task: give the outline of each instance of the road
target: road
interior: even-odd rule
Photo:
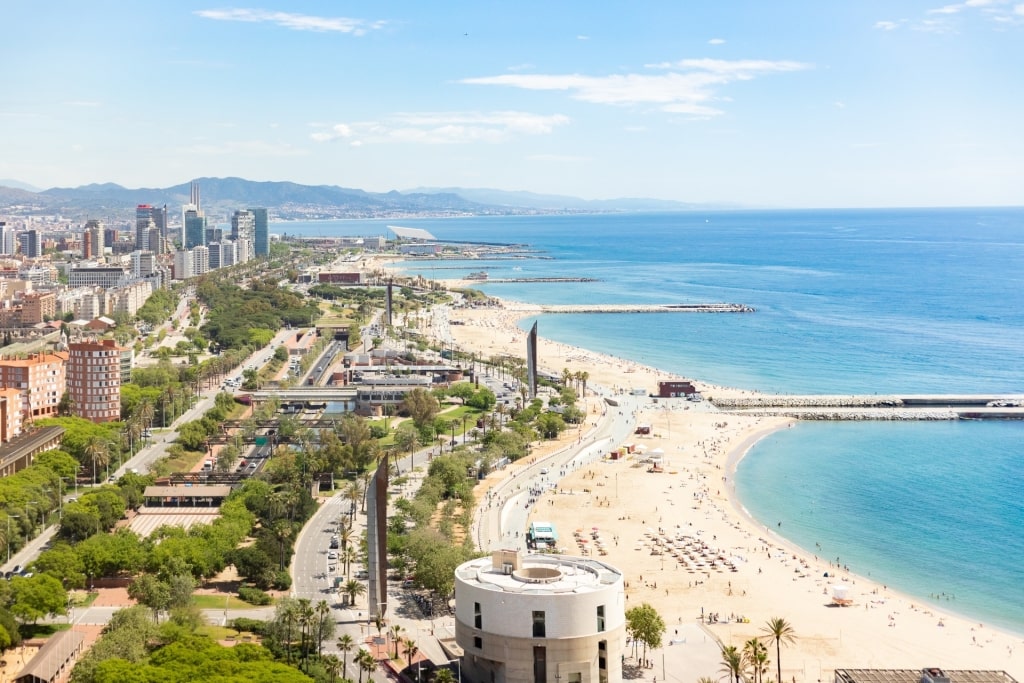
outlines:
[[[340,491],[325,501],[304,527],[297,538],[290,573],[293,578],[292,597],[309,599],[315,604],[321,600],[327,600],[331,607],[337,625],[337,633],[331,641],[324,643],[324,651],[341,656],[335,645],[338,636],[347,633],[358,643],[364,643],[367,637],[376,635],[376,629],[370,623],[366,596],[357,599],[352,607],[344,606],[342,594],[333,589],[335,578],[345,581],[343,562],[328,559],[330,540],[340,518],[349,515],[349,504]],[[390,581],[388,587],[389,600],[387,619],[389,625],[399,624],[403,629],[403,636],[415,639],[421,653],[435,663],[444,662],[446,658],[436,638],[432,637],[433,626],[430,620],[421,617],[409,594],[394,581]],[[407,475],[410,480],[400,495],[411,496],[422,482],[423,472],[410,473],[411,459],[407,457],[397,463],[398,471]],[[354,516],[354,539],[362,538],[366,528],[366,515],[358,510]],[[430,449],[425,449],[415,455],[415,461],[422,465],[427,462]],[[379,669],[373,676],[374,681],[388,681],[385,671]],[[362,566],[352,565],[349,573],[354,576]]]
[[[610,451],[629,439],[635,428],[635,413],[639,406],[639,399],[626,395],[616,395],[617,406],[605,405],[603,414],[595,420],[591,414],[586,420],[593,426],[586,434],[581,431],[578,441],[542,458],[537,458],[526,467],[518,469],[515,474],[493,487],[477,511],[474,532],[479,547],[484,550],[503,548],[526,549],[526,531],[531,502],[539,498],[542,491],[557,485],[558,479],[572,471],[600,459]]]

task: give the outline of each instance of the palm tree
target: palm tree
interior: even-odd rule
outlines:
[[[349,575],[350,567],[358,558],[358,553],[354,546],[350,546],[345,549],[341,555],[341,557],[344,561],[345,565],[345,571],[346,579]]]
[[[768,659],[767,650],[763,642],[755,636],[744,643],[742,653],[744,663],[752,673],[753,683],[761,683],[767,668]]]
[[[104,466],[108,465],[110,457],[109,444],[106,440],[99,436],[93,436],[88,441],[83,451],[84,455],[92,460],[93,468],[93,482],[96,483],[96,471],[97,463]]]
[[[403,630],[402,626],[398,624],[393,624],[389,629],[389,635],[394,645],[394,659],[399,659],[399,646],[401,643],[401,637],[400,635]]]
[[[299,598],[298,619],[301,630],[301,650],[303,663],[306,663],[308,656],[308,646],[311,629],[315,613],[309,598]]]
[[[359,683],[362,683],[363,673],[372,674],[377,668],[377,662],[373,655],[369,651],[361,649],[355,659],[359,667],[360,673]]]
[[[342,661],[336,655],[329,654],[322,657],[322,662],[326,670],[330,676],[331,683],[334,683],[337,679],[338,675],[342,670]]]
[[[739,683],[743,668],[741,652],[733,645],[726,646],[722,645],[720,649],[722,660],[722,667],[721,671],[729,676],[731,681],[735,681],[735,683]]]
[[[375,626],[378,631],[378,638],[381,638],[383,630],[387,624],[384,616],[379,612],[373,616],[373,622]]]
[[[322,654],[322,650],[323,640],[325,636],[325,628],[326,622],[331,614],[331,608],[329,604],[326,600],[320,600],[315,607],[315,612],[317,617],[316,634],[316,647],[318,656]]]
[[[432,679],[433,683],[456,683],[456,678],[450,668],[446,667],[441,667],[435,670]]]
[[[344,634],[338,638],[336,645],[342,653],[342,664],[343,666],[342,677],[347,679],[347,653],[355,647],[355,642],[351,635],[347,634]]]
[[[762,633],[768,638],[775,641],[776,647],[776,655],[778,681],[781,683],[781,644],[784,642],[791,645],[795,640],[796,636],[793,627],[783,618],[771,618],[762,629]]]
[[[354,579],[350,579],[342,586],[342,592],[348,596],[350,606],[354,605],[357,597],[363,595],[366,591],[366,587],[360,582]]]
[[[142,424],[144,429],[149,429],[152,425],[155,414],[155,410],[152,401],[148,400],[142,400],[139,404],[136,410],[136,416]]]
[[[273,527],[273,532],[279,543],[281,553],[279,563],[280,569],[285,569],[285,557],[288,541],[291,537],[294,531],[291,523],[285,520],[278,520]]]
[[[354,536],[354,531],[351,526],[346,526],[338,531],[338,538],[343,552],[349,548],[349,544]]]
[[[413,639],[409,638],[404,638],[403,643],[404,647],[409,669],[411,670],[413,659],[418,652],[418,647]]]

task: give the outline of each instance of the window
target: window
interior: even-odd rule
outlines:
[[[546,637],[545,618],[545,611],[533,611],[532,614],[533,619],[532,628],[532,635],[536,638],[542,638]]]
[[[600,604],[597,608],[597,631],[602,633],[605,629],[605,606]]]
[[[474,627],[478,629],[482,629],[482,616],[481,607],[480,603],[476,602],[474,604]]]
[[[479,649],[477,650],[482,650],[482,637],[478,636],[475,636],[473,640],[474,640],[474,648]]]

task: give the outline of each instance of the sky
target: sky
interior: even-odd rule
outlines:
[[[566,0],[376,1],[250,0],[259,4],[221,4],[188,0],[6,0],[0,48],[0,176],[44,188],[113,182],[129,187],[167,187],[205,176],[349,187],[377,192],[428,187],[496,188],[597,199],[640,197],[772,207],[996,206],[1024,204],[1024,0],[970,0],[951,4],[906,0],[632,0],[628,3]]]

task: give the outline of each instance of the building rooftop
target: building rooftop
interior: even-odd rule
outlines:
[[[623,575],[619,570],[603,562],[581,557],[554,555],[528,555],[522,557],[514,568],[510,565],[496,566],[492,556],[472,560],[460,566],[456,572],[457,578],[467,583],[474,584],[481,588],[511,593],[526,594],[551,594],[580,593],[604,589],[623,580]]]
[[[402,239],[406,239],[428,241],[433,241],[437,239],[431,233],[426,230],[418,228],[411,228],[389,225],[388,229],[392,231],[396,236]]]
[[[223,485],[203,485],[193,486],[190,485],[186,486],[147,486],[144,491],[144,497],[148,498],[153,497],[205,498],[207,497],[216,498],[220,498],[227,497],[231,491],[231,486]]]

